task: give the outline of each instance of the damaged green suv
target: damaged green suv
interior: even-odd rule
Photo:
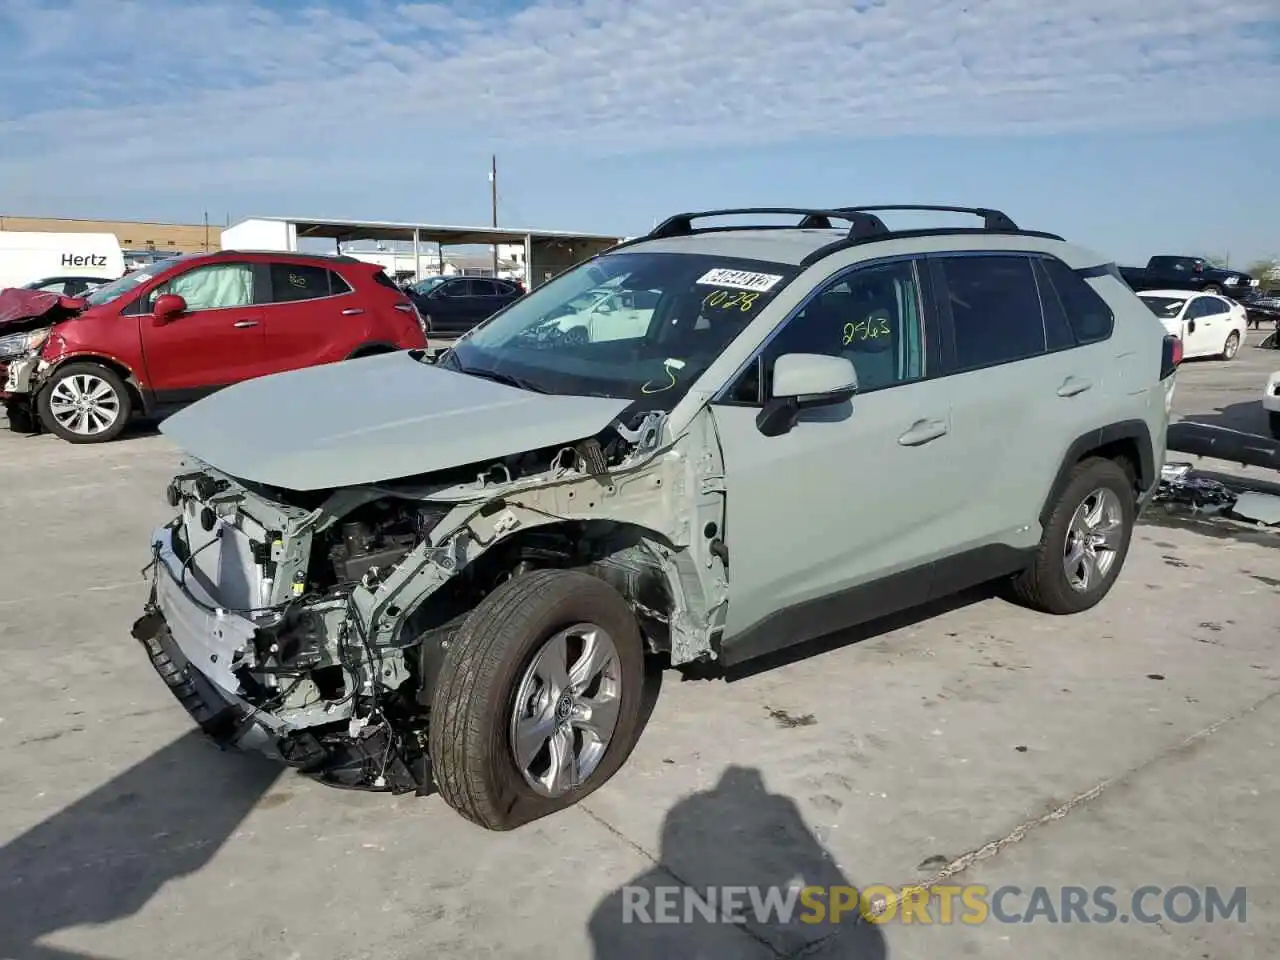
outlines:
[[[190,455],[166,492],[178,516],[155,533],[152,598],[133,631],[157,671],[203,729],[222,742],[263,751],[323,781],[352,788],[438,792],[461,814],[490,829],[508,829],[578,801],[618,770],[639,735],[645,655],[729,665],[1001,577],[1030,605],[1058,615],[1087,609],[1107,594],[1123,565],[1137,511],[1158,481],[1179,346],[1102,258],[987,209],[925,208],[977,215],[981,226],[893,231],[866,207],[808,210],[768,208],[680,215],[537,288],[471,332],[435,360],[415,350],[270,376],[232,387],[168,419],[162,431]]]

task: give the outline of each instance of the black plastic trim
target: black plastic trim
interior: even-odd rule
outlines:
[[[967,551],[834,594],[776,611],[741,633],[720,639],[721,663],[730,666],[907,610],[994,579],[1016,573],[1029,565],[1035,552],[997,543]]]
[[[1033,237],[1065,242],[1062,236],[1048,232],[1018,229],[1010,230],[993,230],[984,228],[941,227],[894,231],[883,234],[858,238],[844,238],[817,249],[806,255],[800,262],[800,266],[804,268],[835,253],[864,244],[889,240],[928,237],[959,236],[1014,236]],[[977,253],[982,253],[990,251],[971,251]]]
[[[1046,523],[1069,480],[1070,473],[1074,466],[1092,452],[1117,441],[1130,440],[1137,446],[1139,462],[1134,465],[1138,471],[1136,482],[1139,490],[1145,490],[1152,486],[1158,479],[1150,431],[1145,421],[1134,419],[1111,424],[1078,437],[1067,449],[1039,516],[1042,526]]]

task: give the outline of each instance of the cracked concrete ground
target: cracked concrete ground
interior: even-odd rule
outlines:
[[[219,960],[417,960],[430,957],[921,958],[941,956],[1271,958],[1280,944],[1277,801],[1280,796],[1280,552],[1265,544],[1173,527],[1140,527],[1121,582],[1101,607],[1075,618],[1045,618],[979,593],[921,618],[843,638],[729,682],[664,673],[645,735],[621,774],[580,806],[511,834],[489,834],[456,817],[437,799],[392,798],[324,789],[251,757],[220,753],[198,736],[127,634],[142,602],[146,532],[169,514],[161,494],[176,455],[163,438],[145,433],[105,447],[85,447],[0,433],[0,529],[5,530],[0,615],[5,690],[0,708],[0,957]],[[1140,886],[1247,887],[1246,922],[1012,923],[924,923],[624,925],[625,886],[658,894],[666,885],[906,885],[933,879],[990,887],[1114,887],[1122,913]],[[1179,377],[1178,410],[1205,417],[1243,417],[1278,355],[1245,349],[1234,364],[1190,364]],[[1004,909],[1023,912],[1028,898],[1013,896]]]

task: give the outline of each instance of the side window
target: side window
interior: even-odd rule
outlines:
[[[755,404],[769,397],[773,363],[782,355],[792,353],[814,353],[846,357],[854,364],[861,394],[920,379],[924,375],[922,310],[916,269],[913,261],[901,261],[883,265],[859,268],[828,283],[788,320],[729,392],[730,402]]]
[[[322,298],[330,295],[329,278],[330,272],[323,267],[290,263],[270,263],[269,270],[271,289],[271,303],[284,303]]]
[[[473,279],[469,281],[470,287],[470,294],[473,296],[481,296],[488,297],[496,295],[497,292],[492,281],[485,279]]]
[[[1114,326],[1114,314],[1104,299],[1082,278],[1061,261],[1054,258],[1046,258],[1040,262],[1051,283],[1064,310],[1076,342],[1081,345],[1103,341],[1111,336]]]
[[[1206,316],[1214,316],[1230,312],[1230,307],[1228,303],[1219,297],[1211,296],[1203,298],[1205,305]]]
[[[442,283],[439,288],[441,296],[445,298],[458,298],[468,296],[467,280],[461,279],[455,279]]]
[[[153,290],[149,298],[149,306],[162,294],[169,293],[181,296],[186,302],[189,311],[230,308],[248,306],[253,303],[253,270],[250,264],[220,263],[192,269],[176,276]]]
[[[1047,350],[1053,351],[1077,347],[1077,341],[1062,301],[1049,277],[1045,260],[1033,260],[1033,266],[1043,314]]]
[[[941,295],[949,301],[953,325],[956,373],[1042,355],[1046,349],[1045,326],[1030,257],[1014,255],[978,255],[940,258],[937,262],[943,283]]]
[[[335,272],[329,270],[329,286],[331,295],[338,295],[352,292],[352,287],[342,276]]]
[[[1184,319],[1189,320],[1198,319],[1209,314],[1206,305],[1206,298],[1200,297],[1192,300],[1184,315]]]

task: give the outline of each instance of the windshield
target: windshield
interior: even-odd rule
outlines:
[[[424,279],[412,285],[410,289],[419,294],[426,294],[445,280],[449,278],[445,276],[432,276]]]
[[[792,265],[700,255],[637,252],[606,255],[574,268],[533,291],[462,338],[442,360],[443,366],[480,375],[495,375],[542,392],[638,400],[650,396],[668,409],[721,352],[799,271]]]
[[[1155,315],[1162,318],[1176,318],[1186,303],[1188,298],[1154,297],[1143,296],[1142,300]]]

